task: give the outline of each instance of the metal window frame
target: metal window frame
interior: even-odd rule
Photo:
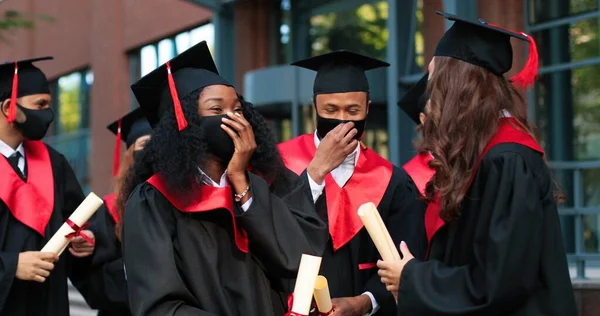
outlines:
[[[585,265],[587,261],[600,261],[600,254],[591,254],[585,253],[583,233],[584,229],[583,218],[586,215],[600,215],[600,207],[585,207],[584,194],[583,170],[596,169],[600,168],[600,161],[580,162],[575,161],[565,162],[561,162],[556,161],[550,163],[550,167],[556,171],[570,171],[573,175],[573,207],[560,207],[559,214],[563,216],[574,216],[575,252],[567,254],[568,261],[575,263],[576,273],[575,279],[585,279]],[[566,25],[572,25],[578,22],[595,18],[600,19],[600,7],[594,11],[582,13],[550,20],[544,22],[531,24],[529,19],[530,15],[530,0],[523,1],[525,17],[525,33],[530,34]],[[592,66],[600,64],[600,56],[577,61],[574,61],[541,67],[538,71],[539,75],[555,73],[566,70]],[[534,89],[529,89],[527,93],[528,110],[530,119],[536,121],[535,101],[536,97]]]

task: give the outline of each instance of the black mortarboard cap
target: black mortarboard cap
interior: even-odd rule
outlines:
[[[119,133],[119,129],[121,129],[121,140],[125,141],[127,148],[134,144],[137,139],[142,136],[151,134],[152,130],[141,108],[137,108],[130,112],[121,118],[113,122],[107,126],[107,129],[111,131],[113,134],[118,135]]]
[[[529,43],[529,58],[523,70],[511,79],[514,83],[524,87],[532,83],[537,75],[538,61],[537,48],[532,37],[522,32],[515,32],[487,22],[481,19],[473,21],[447,13],[437,11],[435,12],[447,19],[455,22],[446,32],[437,46],[433,56],[442,56],[455,58],[474,65],[482,67],[499,76],[507,72],[512,68],[513,52],[510,40],[513,37]]]
[[[113,175],[117,176],[120,166],[120,151],[121,141],[125,141],[127,148],[130,148],[135,142],[140,137],[151,134],[152,130],[141,108],[137,108],[124,116],[108,125],[107,129],[117,136],[116,138],[113,161]]]
[[[0,103],[10,97],[11,101],[9,112],[8,121],[13,122],[16,117],[16,99],[25,96],[36,94],[48,94],[50,93],[48,80],[43,72],[32,64],[35,62],[54,59],[52,56],[43,57],[13,61],[8,61],[0,64]]]
[[[425,75],[413,86],[405,93],[398,103],[398,105],[418,126],[420,123],[420,113],[425,112],[425,107],[427,100],[426,95],[428,80],[429,73],[425,73]]]
[[[313,88],[313,95],[322,94],[353,92],[369,92],[369,84],[365,72],[369,70],[388,66],[390,65],[386,62],[345,50],[340,50],[302,60],[292,63],[292,65],[312,70],[317,72]]]
[[[153,128],[159,121],[170,105],[174,107],[179,130],[183,130],[187,125],[181,106],[180,100],[196,90],[212,85],[222,85],[233,86],[219,74],[205,40],[190,48],[143,77],[131,86],[133,92],[149,123]]]

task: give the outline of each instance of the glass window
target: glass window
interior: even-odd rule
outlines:
[[[70,165],[73,169],[84,191],[89,193],[89,168],[90,144],[91,140],[90,135],[90,96],[91,90],[94,80],[94,76],[92,70],[85,70],[68,74],[60,77],[56,80],[51,82],[51,89],[53,96],[53,107],[55,110],[55,119],[52,134],[45,137],[44,141],[65,156]]]
[[[158,59],[156,47],[152,45],[144,46],[140,51],[140,55],[141,73],[140,78],[144,76],[152,71],[157,67],[158,63]]]
[[[380,1],[375,3],[363,4],[357,7],[350,8],[335,12],[312,16],[310,20],[311,25],[310,34],[312,38],[312,56],[318,55],[332,51],[342,49],[346,49],[379,59],[386,59],[386,50],[388,35],[387,27],[388,7],[387,1]]]
[[[550,25],[546,28],[532,34],[537,41],[542,69],[549,70],[548,66],[576,62],[584,63],[585,66],[557,71],[546,71],[539,79],[533,92],[535,102],[533,106],[539,134],[549,160],[560,161],[581,161],[600,160],[600,86],[600,64],[596,60],[600,54],[598,0],[564,0],[558,1],[528,0],[529,24],[549,22],[575,15],[587,14],[594,17],[556,26]],[[597,207],[600,203],[600,169],[581,169],[582,184],[575,183],[577,178],[573,171],[554,170],[555,175],[567,198],[565,207],[573,207],[577,196],[582,197],[582,207]],[[584,215],[583,220],[583,232],[575,232],[574,216],[563,217],[562,225],[568,253],[574,252],[576,234],[583,234],[583,251],[589,253],[599,253],[599,239],[600,215]]]
[[[208,46],[210,50],[213,55],[213,58],[215,58],[214,53],[214,25],[211,23],[209,23],[194,29],[190,31],[190,47],[202,41],[206,41]]]
[[[571,25],[565,25],[532,33],[539,47],[544,47],[544,50],[539,50],[540,58],[540,63],[541,67],[555,64],[566,63],[573,61],[579,61],[599,56],[600,55],[599,28],[598,18],[579,21]]]
[[[182,32],[172,37],[163,39],[154,44],[147,45],[134,52],[130,59],[130,63],[139,63],[139,67],[133,66],[130,68],[134,71],[138,71],[141,73],[130,76],[133,82],[144,76],[174,57],[202,41],[206,41],[214,59],[214,27],[211,22],[188,31]]]
[[[598,9],[598,0],[554,0],[550,1],[546,0],[530,0],[528,1],[530,16],[528,17],[530,25],[548,21],[554,19],[566,17],[572,15],[582,14],[594,11]]]
[[[165,40],[161,40],[158,44],[158,63],[156,67],[165,63],[171,59],[175,56],[175,49],[174,45],[173,40],[169,39],[163,39]]]
[[[190,47],[192,46],[191,43],[191,37],[189,32],[183,32],[185,33],[178,34],[175,38],[175,42],[177,53],[178,54],[182,53]]]
[[[292,50],[291,35],[292,31],[291,26],[292,25],[291,0],[280,0],[280,10],[276,12],[275,20],[278,21],[279,29],[279,42],[276,43],[276,55],[273,61],[274,64],[288,64],[294,61],[292,60],[294,53]]]
[[[423,25],[424,21],[423,8],[423,0],[418,0],[415,14],[416,16],[416,25],[414,39],[414,57],[415,65],[419,71],[423,69],[425,62],[425,42]]]
[[[80,101],[82,82],[82,73],[77,72],[58,78],[58,87],[59,91],[58,100],[59,102],[57,112],[58,112],[58,116],[56,132],[60,134],[76,132],[80,128],[81,122],[81,108]]]

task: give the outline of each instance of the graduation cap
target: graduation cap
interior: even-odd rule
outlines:
[[[24,96],[36,94],[50,94],[49,84],[45,75],[42,71],[33,65],[34,62],[54,59],[53,57],[47,56],[37,58],[27,59],[16,61],[10,61],[0,64],[0,102],[10,97],[10,102],[8,118],[8,122],[11,123],[16,119],[16,107],[17,103],[16,99]]]
[[[108,125],[107,129],[116,135],[116,140],[113,161],[113,176],[117,176],[120,166],[120,151],[121,141],[125,141],[127,148],[130,148],[135,142],[140,137],[151,134],[152,130],[141,108],[137,108],[129,113]]]
[[[187,121],[184,116],[180,100],[196,90],[212,85],[220,85],[233,86],[219,75],[206,41],[203,41],[180,54],[143,77],[131,86],[133,92],[149,123],[153,128],[159,121],[170,105],[174,108],[179,131],[187,128]]]
[[[421,124],[420,121],[420,113],[424,112],[428,97],[427,99],[426,95],[429,73],[425,73],[423,77],[413,86],[405,93],[398,103],[398,105],[417,125]]]
[[[292,63],[292,65],[312,70],[317,72],[313,88],[313,95],[322,94],[353,92],[369,92],[369,84],[364,71],[390,66],[386,62],[345,50],[340,50],[302,60]]]
[[[538,62],[538,56],[537,47],[533,38],[523,32],[515,32],[487,22],[481,19],[477,21],[470,21],[448,13],[435,11],[446,19],[456,22],[446,32],[438,44],[435,51],[434,56],[444,56],[459,59],[468,63],[485,68],[499,76],[509,71],[512,67],[513,53],[510,39],[513,37],[528,42],[529,46],[529,56],[525,66],[519,73],[510,79],[514,84],[521,87],[525,87],[533,83],[537,76]]]

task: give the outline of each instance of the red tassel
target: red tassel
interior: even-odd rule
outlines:
[[[9,106],[8,117],[7,119],[9,124],[14,122],[16,119],[17,110],[17,106],[18,82],[18,64],[19,63],[15,62],[15,66],[13,79],[12,86],[10,102]]]
[[[120,166],[121,146],[122,138],[121,125],[122,119],[118,119],[118,125],[116,139],[113,161],[113,171],[112,173],[115,178],[119,173]]]
[[[175,84],[171,70],[170,62],[166,62],[166,66],[168,74],[168,81],[170,92],[174,105],[174,109],[179,131],[181,131],[186,128],[188,124],[185,118],[179,98],[177,92]]]
[[[511,76],[511,80],[516,87],[526,88],[533,84],[538,75],[539,58],[537,48],[535,41],[532,36],[522,33],[522,35],[526,36],[529,42],[529,54],[528,59],[523,69],[519,73],[512,77]]]
[[[529,44],[529,50],[528,59],[523,69],[519,73],[515,75],[510,79],[515,86],[522,88],[527,88],[528,86],[533,84],[535,80],[538,76],[539,58],[538,53],[537,46],[533,37],[523,32],[516,32],[488,22],[488,25],[493,27],[513,33],[520,34],[526,37]]]

